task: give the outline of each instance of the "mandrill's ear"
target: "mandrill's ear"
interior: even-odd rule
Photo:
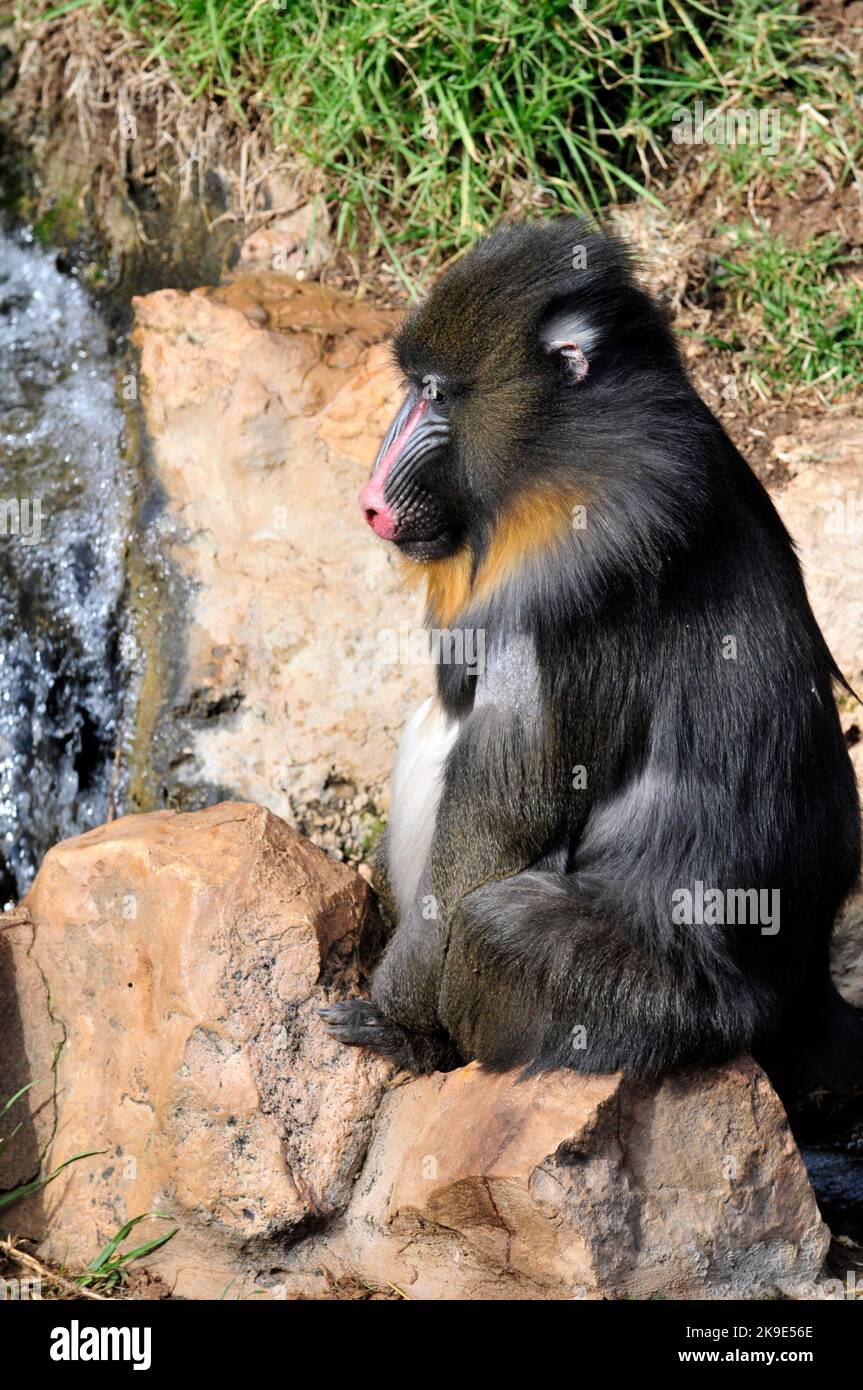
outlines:
[[[590,360],[599,335],[586,317],[574,310],[565,308],[553,312],[540,331],[540,339],[547,353],[556,353],[562,361],[567,379],[574,383],[583,381],[588,376]]]

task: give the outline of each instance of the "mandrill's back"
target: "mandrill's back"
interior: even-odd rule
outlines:
[[[834,682],[843,682],[812,613],[793,545],[766,492],[713,419],[716,452],[711,451],[714,494],[700,545],[679,553],[657,590],[647,590],[647,608],[638,624],[625,617],[620,625],[634,640],[628,653],[618,653],[638,694],[616,703],[595,685],[595,708],[631,720],[630,745],[641,750],[621,781],[594,805],[574,844],[574,867],[597,912],[625,919],[644,943],[662,938],[671,956],[688,952],[739,971],[742,994],[760,985],[763,1011],[749,1043],[777,1076],[795,1077],[795,1088],[863,1086],[863,1027],[829,982],[829,941],[835,917],[859,879],[861,823],[857,788],[834,700]],[[581,650],[602,650],[599,624],[594,635],[582,633]],[[616,733],[606,726],[596,737],[611,744]]]

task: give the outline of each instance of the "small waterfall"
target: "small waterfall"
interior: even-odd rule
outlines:
[[[28,233],[0,234],[0,890],[3,902],[25,893],[46,850],[55,842],[102,823],[123,794],[116,775],[128,639],[122,637],[126,545],[131,527],[133,476],[123,454],[123,419],[115,387],[118,347],[78,280],[57,268],[56,255],[40,247]]]

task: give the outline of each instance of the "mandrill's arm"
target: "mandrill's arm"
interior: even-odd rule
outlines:
[[[460,1060],[439,1018],[439,997],[453,919],[462,897],[486,883],[510,878],[528,867],[565,868],[568,838],[563,812],[570,798],[580,795],[569,791],[563,759],[553,757],[543,741],[543,721],[535,707],[529,724],[514,710],[483,703],[465,721],[447,762],[430,859],[411,908],[403,917],[376,972],[372,989],[372,1004],[350,999],[323,1012],[330,1032],[341,1042],[363,1045],[389,1055],[414,1070],[428,1071]]]

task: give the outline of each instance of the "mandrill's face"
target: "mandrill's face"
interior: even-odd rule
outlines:
[[[513,478],[525,480],[536,452],[530,445],[542,413],[540,408],[557,379],[542,350],[534,312],[526,323],[505,290],[506,275],[499,279],[488,264],[475,265],[476,250],[441,280],[424,304],[409,315],[395,342],[395,355],[405,386],[404,401],[381,446],[370,479],[359,499],[366,520],[378,536],[394,543],[405,557],[421,563],[442,559],[470,546],[474,552],[481,533],[492,525],[495,510]]]
[[[524,480],[534,462],[537,431],[545,405],[560,379],[542,346],[539,325],[550,291],[543,265],[536,262],[536,238],[543,245],[548,235],[538,228],[525,228],[481,244],[443,277],[424,303],[408,316],[395,342],[395,356],[405,384],[405,399],[381,446],[370,480],[359,499],[366,520],[378,536],[394,543],[406,557],[421,563],[441,559],[469,547],[473,552],[493,523],[496,510],[515,479]]]
[[[478,576],[485,558],[509,536],[521,553],[546,543],[559,517],[567,525],[574,497],[580,503],[597,470],[597,444],[606,440],[612,411],[617,419],[638,390],[653,398],[658,377],[667,367],[675,373],[673,346],[652,305],[630,280],[624,253],[613,239],[593,232],[577,219],[567,217],[503,230],[481,243],[447,272],[422,305],[408,316],[395,342],[395,355],[405,382],[405,399],[383,442],[360,502],[367,524],[411,560],[424,563],[462,554]]]

